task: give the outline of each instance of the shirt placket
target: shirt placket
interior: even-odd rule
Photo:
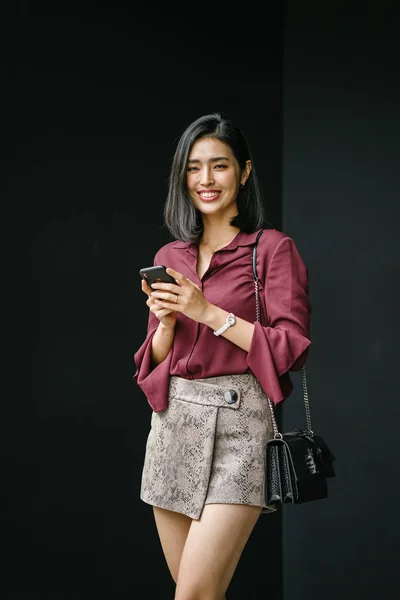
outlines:
[[[225,252],[219,250],[214,253],[211,259],[209,266],[207,270],[204,274],[202,280],[197,277],[198,281],[198,285],[203,293],[205,284],[215,272],[221,264],[221,255]],[[192,373],[190,370],[190,363],[196,347],[199,338],[200,332],[200,323],[196,322],[196,332],[195,341],[192,348],[187,360],[186,367],[187,373],[189,377],[193,377],[196,373]],[[197,261],[197,255],[196,257],[196,263]]]

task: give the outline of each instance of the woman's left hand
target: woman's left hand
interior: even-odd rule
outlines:
[[[206,312],[212,305],[206,299],[198,285],[178,272],[171,268],[167,268],[167,273],[173,277],[177,282],[177,284],[173,284],[157,282],[152,285],[152,296],[161,307],[181,313],[197,322],[205,322]]]

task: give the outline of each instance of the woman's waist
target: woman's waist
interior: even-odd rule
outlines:
[[[251,373],[247,361],[247,352],[224,339],[217,341],[222,342],[219,346],[218,351],[209,345],[200,347],[196,345],[190,352],[183,353],[180,348],[173,347],[172,352],[173,352],[170,365],[170,375],[184,378],[189,380],[196,379],[207,379],[220,376]]]
[[[251,372],[241,374],[228,374],[213,376],[205,378],[186,378],[172,375],[170,378],[169,389],[169,401],[178,400],[209,406],[239,408],[242,401],[243,397],[267,398],[258,381]]]

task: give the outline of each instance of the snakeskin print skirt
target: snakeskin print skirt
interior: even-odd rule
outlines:
[[[266,395],[253,374],[239,374],[204,379],[188,380],[174,376],[170,380],[168,409],[152,413],[150,431],[147,439],[140,495],[141,499],[148,504],[184,514],[198,520],[205,504],[217,503],[254,505],[262,507],[262,512],[275,512],[274,508],[265,504],[265,448],[267,440],[273,436],[272,422]]]

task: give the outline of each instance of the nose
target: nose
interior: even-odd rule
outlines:
[[[206,164],[200,172],[200,184],[204,186],[208,186],[214,183],[212,168],[213,167],[206,166]]]

